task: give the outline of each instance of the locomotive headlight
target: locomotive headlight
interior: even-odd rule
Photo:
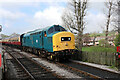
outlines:
[[[62,38],[62,41],[64,41],[64,38]]]
[[[71,39],[72,38],[68,38],[69,42]]]

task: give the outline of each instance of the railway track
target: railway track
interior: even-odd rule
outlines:
[[[9,70],[6,75],[5,78],[5,79],[9,79],[7,80],[12,79],[30,79],[29,75],[21,68],[23,67],[20,67],[20,65],[16,63],[16,61],[12,59],[7,59],[7,65],[9,65],[7,69]],[[13,73],[15,73],[11,75],[16,75],[14,76],[10,76],[11,72]],[[11,70],[12,70],[13,71],[11,71]],[[9,76],[8,77],[8,75],[9,75]]]
[[[15,51],[7,49],[9,50],[5,51],[10,54],[10,57],[11,55],[13,59],[11,60],[12,64],[13,62],[15,66],[15,70],[16,68],[18,73],[19,72],[17,76],[19,76],[16,78],[21,79],[30,79],[34,80],[45,79],[52,79],[50,80],[58,79],[62,78],[62,77],[58,75],[54,72],[51,71],[41,64],[39,64],[35,61],[20,54],[19,55],[17,51],[16,53],[18,54],[15,54]]]

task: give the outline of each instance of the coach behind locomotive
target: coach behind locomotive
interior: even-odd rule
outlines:
[[[54,60],[58,61],[62,59],[68,59],[72,54],[73,49],[75,49],[75,45],[74,36],[72,33],[66,31],[62,26],[58,25],[53,25],[53,26],[42,29],[38,29],[21,35],[21,42],[23,49],[23,50],[27,51],[31,51],[37,54],[41,55],[50,59],[56,59]]]

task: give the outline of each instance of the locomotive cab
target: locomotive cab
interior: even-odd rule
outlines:
[[[51,46],[52,48],[52,52],[59,51],[67,50],[70,49],[68,50],[75,49],[75,45],[74,34],[69,32],[66,31],[68,30],[66,30],[62,27],[58,25],[53,25],[53,26],[46,30],[47,34],[45,32],[44,35],[48,35],[47,38],[48,42],[47,40],[45,43],[49,42],[49,38],[51,38],[51,42],[47,44],[53,43],[52,44]]]
[[[66,31],[64,28],[58,25],[53,25],[53,26],[46,28],[43,30],[43,46],[44,50],[47,50],[49,52],[54,52],[53,47],[54,40],[53,37],[54,35],[60,32]]]
[[[58,25],[54,25],[48,28],[43,31],[44,36],[43,39],[43,46],[44,50],[49,51],[47,52],[51,52],[51,58],[55,57],[56,59],[57,57],[62,59],[67,57],[68,58],[72,55],[72,51],[75,49],[75,45],[74,34],[69,32],[66,31],[68,30],[65,30],[62,26]]]

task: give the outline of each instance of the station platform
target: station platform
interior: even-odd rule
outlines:
[[[99,68],[104,70],[108,70],[108,71],[116,73],[120,73],[120,71],[116,70],[118,69],[110,68],[110,66],[103,65],[97,64],[86,62],[79,61],[73,60],[71,60],[71,61],[83,64],[94,67]]]

